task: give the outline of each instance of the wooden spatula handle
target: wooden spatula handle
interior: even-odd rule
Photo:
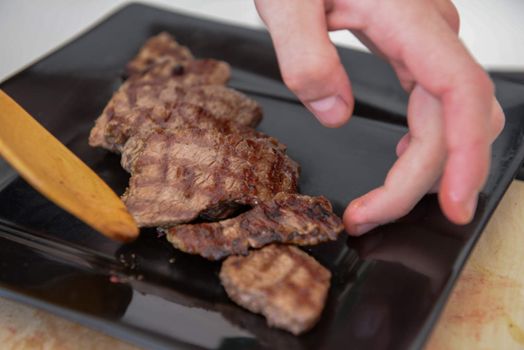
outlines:
[[[139,232],[137,225],[121,200],[101,178],[33,118],[21,107],[0,89],[0,155],[17,170],[24,179],[43,195],[56,204],[106,236],[121,241],[129,241],[137,237]]]

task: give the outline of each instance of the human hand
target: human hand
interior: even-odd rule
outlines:
[[[370,49],[384,58],[392,65],[402,85],[410,94],[408,109],[409,132],[398,142],[397,151],[399,158],[387,175],[384,185],[351,202],[344,214],[344,222],[349,234],[360,235],[379,225],[392,221],[408,213],[425,194],[432,191],[438,191],[440,205],[445,215],[454,223],[465,224],[471,221],[477,204],[478,194],[484,185],[489,171],[491,145],[504,126],[504,114],[494,96],[494,89],[489,77],[463,46],[457,36],[459,25],[458,13],[450,0],[398,0],[392,1],[326,0],[254,0],[258,11],[271,33],[284,82],[324,126],[337,127],[348,121],[353,109],[354,101],[349,80],[336,51],[328,36],[330,30],[349,29]]]

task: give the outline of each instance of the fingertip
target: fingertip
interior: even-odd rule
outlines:
[[[348,103],[346,100],[339,95],[335,95],[308,102],[305,103],[308,108],[324,126],[332,128],[339,127],[347,122],[351,116],[353,108],[353,102]]]
[[[466,197],[457,196],[455,190],[454,192],[444,180],[443,183],[438,194],[439,202],[445,216],[453,223],[459,225],[465,225],[470,223],[473,219],[476,209],[478,201],[478,193],[474,193]]]
[[[464,225],[471,222],[475,214],[479,193],[485,184],[489,173],[490,155],[490,147],[485,147],[488,149],[482,150],[483,145],[475,144],[477,145],[462,148],[448,154],[439,192],[439,201],[442,209],[446,217],[452,222],[459,225]]]
[[[349,203],[349,204],[345,210],[343,216],[343,223],[347,233],[352,236],[356,235],[355,228],[358,224],[355,215],[358,209],[358,199],[356,199]]]
[[[344,226],[347,232],[351,236],[360,236],[370,231],[380,225],[377,223],[372,223],[368,222],[364,216],[364,209],[363,196],[352,201],[348,206],[345,211],[343,216],[343,220]]]

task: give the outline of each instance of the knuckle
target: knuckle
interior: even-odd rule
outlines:
[[[460,30],[460,19],[458,15],[458,13],[455,14],[457,15],[452,15],[447,17],[447,21],[454,33],[458,34]]]
[[[463,66],[463,70],[457,76],[458,79],[454,81],[453,85],[457,91],[461,91],[460,95],[466,98],[470,101],[474,99],[480,108],[480,105],[486,111],[492,111],[492,102],[494,97],[495,91],[494,85],[488,75],[478,63],[467,63],[469,64]]]
[[[489,134],[482,133],[472,137],[468,140],[463,143],[463,147],[458,146],[455,150],[455,153],[458,153],[468,149],[473,150],[475,154],[488,154],[489,152],[491,143]]]
[[[456,33],[458,33],[460,29],[460,17],[458,11],[454,5],[454,4],[450,2],[450,6],[449,21],[452,28]]]
[[[451,1],[445,1],[446,4],[444,12],[444,16],[446,20],[454,32],[457,33],[459,32],[460,24],[460,17],[458,11],[455,6]]]
[[[458,34],[460,25],[460,19],[459,14],[454,4],[449,0],[427,0],[430,4],[428,5],[435,7],[454,32]]]
[[[488,99],[485,101],[489,101],[493,98],[494,92],[494,85],[493,83],[485,71],[481,67],[477,65],[473,70],[471,74],[471,79],[473,84],[476,89],[478,94],[482,97]]]

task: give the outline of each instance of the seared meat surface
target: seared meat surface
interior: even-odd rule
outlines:
[[[255,205],[262,201],[267,201],[280,192],[296,192],[299,169],[298,164],[288,157],[278,143],[268,137],[259,137],[255,131],[249,136],[238,133],[225,133],[213,128],[180,127],[167,130],[155,130],[145,137],[130,140],[123,151],[123,166],[132,173],[128,189],[122,199],[140,227],[165,226],[190,222],[202,214],[214,219],[219,219],[231,214],[231,205]]]
[[[224,84],[228,81],[230,74],[230,66],[225,62],[211,59],[195,60],[193,56],[188,48],[177,43],[171,35],[165,32],[162,32],[146,41],[135,58],[126,65],[126,73],[130,79],[138,79],[142,81],[148,81],[173,79],[180,83],[187,85]]]
[[[158,227],[175,247],[187,253],[198,254],[210,260],[224,259],[219,277],[227,293],[235,302],[251,311],[265,316],[269,325],[297,334],[307,331],[317,322],[324,307],[331,279],[330,272],[309,255],[292,245],[312,245],[335,239],[343,228],[341,219],[335,215],[327,198],[296,194],[300,166],[286,155],[286,147],[275,139],[254,129],[261,121],[262,111],[257,103],[241,93],[223,86],[231,76],[230,66],[225,62],[212,59],[195,59],[188,48],[179,44],[168,33],[161,33],[148,40],[126,67],[127,79],[114,94],[95,123],[89,138],[90,145],[121,153],[121,164],[131,175],[128,188],[121,198],[140,227]]]
[[[231,256],[224,261],[220,273],[220,279],[229,297],[238,304],[253,312],[261,314],[265,316],[269,325],[284,329],[296,335],[300,334],[310,329],[319,319],[323,309],[330,283],[331,273],[313,258],[294,246],[280,245],[270,245],[261,249],[250,252],[248,256]]]
[[[229,255],[240,254],[247,254],[249,248],[258,248],[274,242],[302,245],[313,245],[330,240],[335,240],[343,228],[340,218],[333,213],[330,202],[323,197],[313,197],[291,193],[280,193],[270,200],[259,204],[252,209],[233,218],[217,222],[180,225],[160,230],[166,233],[168,240],[177,248],[187,253],[198,254],[211,260],[217,260]]]
[[[223,131],[228,131],[235,128],[234,124],[254,127],[259,123],[262,117],[261,107],[254,101],[242,94],[226,87],[218,85],[211,85],[188,87],[181,85],[174,81],[169,81],[161,84],[126,82],[114,95],[92,129],[89,142],[91,146],[100,146],[113,151],[120,152],[127,139],[138,132],[147,132],[153,128],[160,127],[166,129],[177,127],[181,125],[193,125],[201,127],[217,127]]]
[[[224,85],[229,79],[231,74],[229,65],[225,62],[212,59],[205,59],[188,61],[183,63],[178,63],[177,60],[169,58],[158,62],[152,65],[146,70],[140,74],[130,76],[128,80],[133,81],[137,80],[143,83],[150,82],[160,82],[172,80],[187,86],[206,85]]]
[[[125,142],[138,128],[145,129],[156,123],[163,122],[178,124],[177,116],[179,111],[177,107],[181,104],[193,104],[206,110],[210,116],[220,121],[226,120],[254,127],[260,122],[262,115],[259,105],[248,97],[224,86],[230,75],[230,69],[227,63],[210,59],[194,60],[188,49],[180,45],[167,33],[161,33],[147,41],[136,57],[128,65],[129,78],[115,93],[96,122],[90,134],[89,142],[92,147],[102,147],[115,152],[120,152]],[[182,121],[186,122],[192,118],[186,118]]]
[[[126,65],[127,74],[134,75],[145,72],[150,66],[167,59],[171,59],[176,60],[180,63],[187,62],[193,60],[193,56],[188,48],[177,43],[171,35],[165,32],[159,34],[148,39],[142,47],[136,57]]]

